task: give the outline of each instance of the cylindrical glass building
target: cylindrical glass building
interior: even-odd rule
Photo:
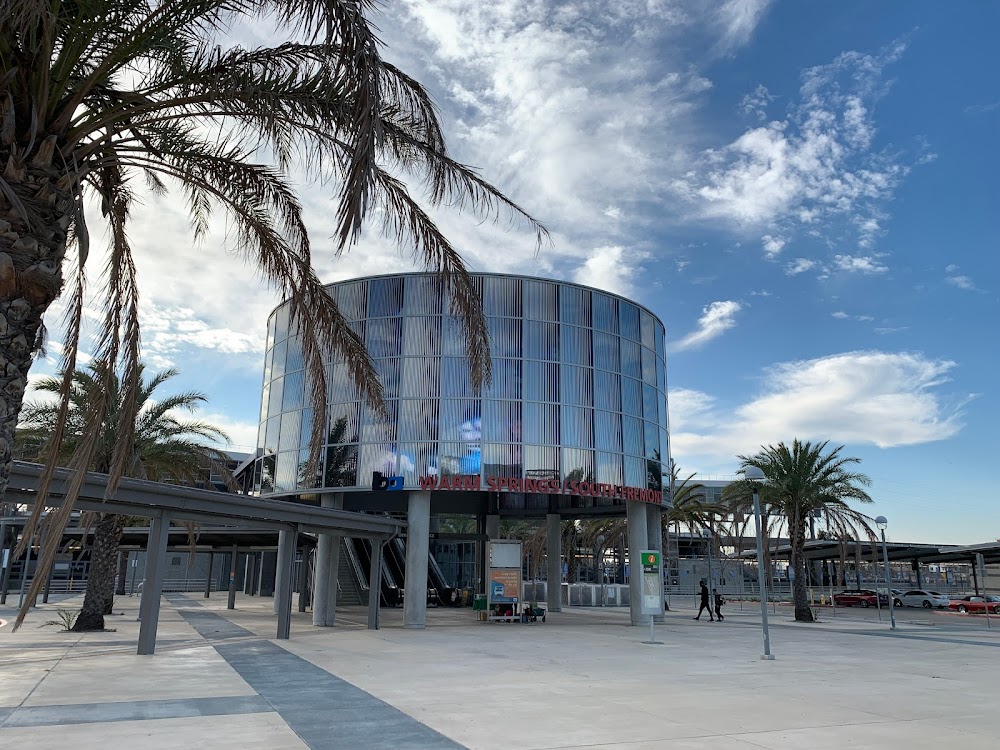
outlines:
[[[648,310],[620,296],[570,283],[499,274],[475,274],[490,331],[493,379],[478,395],[471,386],[461,323],[449,314],[449,301],[434,273],[413,273],[359,279],[330,285],[327,289],[365,342],[384,384],[389,416],[385,418],[359,400],[344,364],[335,360],[327,365],[330,388],[322,487],[343,489],[346,498],[371,492],[373,471],[400,478],[403,488],[455,493],[498,493],[498,509],[528,514],[577,509],[583,514],[621,512],[625,500],[658,501],[668,484],[669,452],[663,324]],[[303,475],[312,415],[305,392],[302,351],[289,324],[288,305],[279,305],[269,319],[255,485],[260,494],[289,493],[314,487]]]

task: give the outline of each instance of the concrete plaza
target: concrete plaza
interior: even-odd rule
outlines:
[[[803,748],[997,748],[1000,629],[987,630],[984,618],[908,610],[898,613],[899,630],[894,634],[870,612],[825,610],[820,624],[796,625],[783,607],[772,616],[771,640],[777,661],[762,662],[759,617],[753,605],[729,605],[725,623],[692,622],[691,598],[676,600],[656,635],[663,645],[644,645],[649,629],[629,626],[627,610],[572,610],[551,614],[545,624],[518,625],[477,623],[471,610],[430,610],[426,631],[402,629],[402,610],[383,610],[381,631],[365,630],[365,610],[351,607],[340,613],[337,628],[313,628],[306,614],[293,614],[291,641],[275,641],[271,599],[239,597],[236,611],[225,610],[225,595],[176,594],[164,598],[155,656],[135,656],[138,599],[120,598],[108,625],[117,632],[69,634],[41,624],[80,604],[79,598],[38,607],[17,634],[0,625],[0,749],[71,746],[75,749],[257,748],[273,750],[345,748],[475,749],[732,750]],[[12,621],[14,609],[0,609],[0,619]]]

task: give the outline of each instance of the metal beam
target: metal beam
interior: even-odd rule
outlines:
[[[137,655],[150,655],[154,653],[164,572],[167,535],[169,527],[169,516],[161,511],[160,516],[153,519],[146,551],[146,571],[140,607],[140,628]]]
[[[279,546],[279,557],[277,564],[275,602],[277,610],[278,621],[276,639],[289,639],[290,633],[292,590],[294,575],[294,558],[296,546],[297,533],[295,529],[287,530],[288,538],[288,543]]]
[[[379,630],[381,579],[382,559],[383,555],[382,542],[378,540],[373,540],[369,578],[368,630]]]

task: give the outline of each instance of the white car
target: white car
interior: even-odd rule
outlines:
[[[948,608],[950,601],[949,597],[934,591],[922,590],[910,590],[903,593],[901,597],[903,606],[910,607],[937,608]]]

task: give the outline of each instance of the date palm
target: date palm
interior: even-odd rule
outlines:
[[[793,575],[793,597],[796,621],[810,622],[814,619],[809,605],[804,552],[809,519],[821,514],[829,531],[838,537],[859,538],[863,534],[873,541],[875,537],[869,517],[850,506],[848,502],[871,503],[872,499],[863,488],[870,486],[871,481],[867,475],[849,469],[861,459],[841,455],[843,445],[827,451],[828,440],[815,444],[794,439],[791,448],[784,443],[765,447],[752,456],[739,456],[742,470],[756,466],[765,474],[766,481],[760,488],[761,510],[769,519],[776,534],[787,532],[790,542],[790,564]],[[752,484],[742,480],[728,485],[724,492],[724,499],[733,511],[749,516],[752,512]]]
[[[66,404],[77,362],[90,249],[89,221],[99,221],[110,240],[104,278],[102,324],[95,355],[105,386],[88,407],[88,422],[96,430],[109,406],[110,377],[118,372],[126,410],[135,411],[139,390],[139,298],[134,255],[145,249],[129,237],[130,214],[143,191],[157,198],[174,186],[186,201],[195,238],[206,235],[213,210],[223,209],[239,255],[290,300],[290,315],[302,340],[314,414],[325,414],[325,354],[331,346],[343,356],[362,396],[379,407],[383,391],[369,355],[317,278],[312,262],[313,245],[291,174],[328,189],[336,225],[333,252],[355,245],[368,218],[376,216],[383,232],[437,271],[454,314],[463,319],[474,384],[490,380],[488,335],[479,297],[459,254],[410,190],[420,187],[429,206],[467,207],[483,217],[498,220],[502,212],[526,220],[541,242],[546,230],[473,170],[449,157],[438,116],[427,92],[419,83],[385,60],[370,17],[378,10],[373,0],[0,0],[0,459],[0,494],[9,479],[11,448],[32,359],[43,337],[42,317],[69,279],[60,413],[52,437],[58,446],[66,431]],[[98,446],[84,439],[68,463],[76,472],[65,503],[47,521],[63,526]],[[270,46],[243,46],[224,35],[245,21],[269,25]],[[113,493],[133,450],[129,426],[111,456],[109,494]],[[29,539],[45,502],[54,467],[42,476],[39,497],[22,538]],[[311,476],[318,465],[325,420],[312,424]],[[50,567],[56,550],[50,544],[41,557],[41,570]]]
[[[118,379],[113,377],[108,409],[96,439],[92,470],[108,474],[121,435],[127,431],[133,432],[132,449],[123,473],[131,477],[193,484],[205,478],[206,468],[215,467],[224,473],[226,455],[203,441],[228,442],[227,436],[219,429],[202,421],[179,419],[176,412],[193,410],[206,401],[201,393],[188,392],[157,399],[153,395],[164,383],[177,374],[175,370],[162,371],[145,380],[140,364],[140,385],[137,400],[137,414],[126,407]],[[86,435],[88,406],[97,392],[105,387],[105,380],[95,368],[75,371],[72,375],[65,435],[60,443],[53,440],[60,409],[58,399],[64,383],[61,377],[42,378],[35,388],[56,398],[26,404],[22,412],[23,421],[18,434],[18,442],[25,447],[21,455],[30,460],[53,460],[61,464],[69,459]],[[94,536],[90,559],[90,571],[83,605],[72,629],[76,631],[104,629],[104,615],[110,612],[114,591],[115,568],[120,540],[127,516],[99,512],[93,520]],[[125,422],[134,422],[126,431]]]

